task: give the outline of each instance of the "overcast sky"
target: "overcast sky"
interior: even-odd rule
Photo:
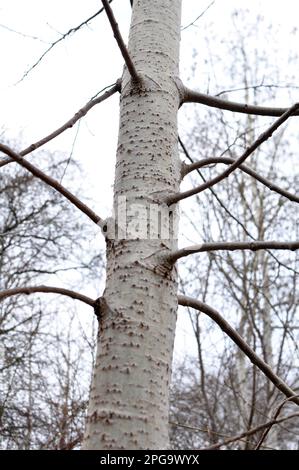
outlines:
[[[35,141],[56,128],[69,118],[99,90],[115,81],[121,74],[123,62],[104,13],[81,30],[56,46],[30,74],[17,84],[24,74],[36,61],[49,45],[72,27],[77,25],[98,10],[101,2],[97,0],[82,1],[78,0],[0,0],[0,42],[1,46],[0,103],[0,132],[11,138],[23,137],[21,147]],[[73,155],[83,164],[90,179],[89,188],[97,186],[96,191],[90,191],[96,200],[97,209],[102,216],[108,215],[113,179],[118,120],[118,96],[93,109],[81,124]],[[210,22],[214,23],[214,30],[226,37],[231,27],[231,16],[234,8],[249,7],[253,18],[259,14],[265,16],[268,22],[286,31],[285,40],[280,43],[282,57],[286,48],[294,47],[288,32],[297,24],[299,8],[297,0],[286,0],[282,2],[234,0],[216,0],[207,12],[192,26],[182,31],[181,73],[184,80],[190,76],[193,49],[197,49],[198,55],[205,54],[204,45],[201,41],[203,30],[207,35]],[[205,0],[184,0],[182,25],[187,26],[212,2]],[[130,16],[130,0],[114,0],[112,5],[123,35],[127,38]],[[69,152],[76,133],[76,127],[49,144],[46,148]],[[205,76],[206,70],[197,70],[198,82]],[[20,32],[29,37],[14,33],[6,28]]]
[[[27,71],[50,45],[71,28],[76,26],[98,10],[101,4],[98,0],[83,1],[79,0],[0,0],[0,42],[1,46],[0,101],[0,135],[8,139],[17,139],[16,147],[20,149],[39,139],[64,123],[99,90],[112,83],[121,75],[123,62],[106,17],[102,14],[78,32],[60,43],[26,76],[22,78]],[[279,31],[276,43],[278,50],[277,59],[285,68],[284,58],[291,48],[298,51],[298,37],[295,41],[291,32],[297,28],[299,8],[298,0],[286,0],[279,2],[264,0],[217,0],[194,25],[182,31],[181,60],[181,75],[185,81],[191,76],[194,48],[202,65],[196,71],[191,84],[204,88],[208,81],[203,59],[207,46],[203,39],[212,30],[218,34],[216,47],[220,47],[222,38],[226,38],[232,29],[232,12],[237,8],[249,8],[252,21],[261,15]],[[81,184],[89,187],[88,196],[93,198],[95,210],[103,217],[108,216],[111,203],[118,124],[118,95],[93,109],[81,123],[74,149],[74,156],[85,170],[84,181],[73,181],[72,189],[78,193]],[[114,0],[112,6],[125,40],[128,33],[131,9],[129,0]],[[183,27],[194,21],[197,17],[212,2],[205,0],[183,0]],[[69,153],[77,131],[76,127],[48,144],[46,148]],[[270,55],[273,44],[261,43],[262,37],[257,39],[255,47],[268,47]],[[180,125],[185,126],[183,110]],[[299,99],[298,89],[293,96]],[[288,102],[275,103],[288,106]],[[223,86],[227,85],[225,76]]]

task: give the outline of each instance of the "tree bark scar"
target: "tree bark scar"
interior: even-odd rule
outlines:
[[[94,303],[94,312],[97,318],[99,323],[100,323],[102,315],[101,316],[102,306],[102,297],[100,297],[96,299]]]
[[[103,332],[102,331],[103,325],[103,321],[104,323],[105,319],[109,313],[113,316],[113,311],[108,305],[104,297],[102,296],[97,299],[96,300],[94,304],[94,312],[98,320],[99,324],[99,333]]]

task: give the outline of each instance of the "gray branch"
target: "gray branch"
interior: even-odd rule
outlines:
[[[238,168],[242,171],[246,173],[254,178],[272,191],[273,191],[285,197],[291,201],[299,203],[299,197],[292,193],[280,187],[271,181],[267,179],[249,167],[241,163]],[[215,164],[220,163],[227,165],[233,164],[236,161],[232,158],[228,157],[217,157],[213,158],[206,158],[200,161],[188,165],[183,163],[182,172],[182,177],[183,177],[190,173],[190,172],[211,164]]]
[[[178,303],[183,306],[190,307],[203,313],[210,317],[232,340],[243,352],[253,364],[257,366],[263,373],[274,385],[277,388],[287,397],[291,399],[291,401],[299,405],[299,399],[294,391],[273,371],[271,367],[258,356],[255,352],[244,340],[239,334],[216,310],[200,301],[189,297],[178,295]]]
[[[46,174],[42,171],[26,160],[19,154],[14,151],[9,147],[5,145],[0,143],[0,151],[5,154],[25,168],[32,174],[54,189],[61,194],[67,199],[81,211],[87,215],[92,221],[98,225],[102,224],[103,220],[93,211],[73,194],[59,183],[58,181],[51,177]]]
[[[291,107],[270,126],[266,131],[261,134],[251,146],[247,148],[245,152],[238,158],[224,171],[217,176],[197,187],[187,191],[181,193],[177,193],[173,195],[166,198],[165,202],[169,205],[176,203],[181,200],[199,193],[213,186],[221,181],[226,178],[246,160],[260,145],[270,138],[275,131],[292,115],[299,109],[299,103],[296,103]]]
[[[289,108],[283,108],[258,106],[235,102],[230,101],[219,98],[198,92],[190,89],[184,86],[183,91],[183,96],[182,103],[198,103],[203,104],[210,107],[241,113],[254,115],[271,116],[278,117],[284,114]],[[294,112],[294,115],[299,115],[299,111]]]

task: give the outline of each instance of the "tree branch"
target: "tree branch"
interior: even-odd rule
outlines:
[[[61,185],[58,181],[51,177],[47,175],[42,171],[26,160],[19,154],[14,151],[6,145],[0,143],[0,151],[5,154],[25,168],[31,173],[38,178],[61,194],[80,210],[88,216],[94,223],[99,224],[103,223],[103,221],[100,217],[68,190]]]
[[[133,81],[137,83],[140,82],[140,78],[133,63],[126,46],[121,35],[119,28],[114,16],[112,9],[109,4],[107,0],[102,0],[102,3],[105,10],[108,18],[116,40],[125,62],[127,66],[129,72]]]
[[[259,450],[264,442],[272,427],[275,423],[274,422],[278,417],[284,405],[290,401],[291,401],[291,398],[287,398],[278,406],[274,414],[272,419],[273,421],[271,422],[270,422],[269,426],[266,427],[258,443],[255,448],[255,450]],[[295,395],[298,397],[299,395]]]
[[[217,194],[212,188],[208,188],[217,201],[227,214],[243,229],[244,233],[253,240],[257,241],[244,225],[227,207],[222,201]],[[271,251],[267,250],[270,256],[277,262],[279,266],[282,266],[288,270],[292,271],[295,274],[299,274],[294,269],[281,262]],[[178,139],[184,153],[186,157],[192,164],[195,163],[188,151],[186,147],[179,136]],[[197,168],[197,172],[205,183],[206,180],[202,173]]]
[[[275,131],[292,115],[299,109],[299,103],[296,103],[291,107],[280,117],[264,132],[263,132],[251,146],[247,148],[245,152],[230,165],[226,170],[210,180],[203,184],[197,187],[185,192],[175,194],[167,198],[166,198],[165,202],[169,205],[176,203],[181,200],[204,191],[204,190],[213,186],[221,181],[227,177],[247,159],[260,145],[270,138]]]
[[[17,83],[21,82],[35,67],[39,65],[39,64],[42,60],[56,45],[62,41],[68,36],[78,31],[81,27],[86,25],[101,13],[105,10],[102,8],[75,27],[72,28],[65,33],[58,39],[50,45],[33,65],[27,70],[25,72],[22,77]],[[114,0],[109,0],[109,4],[110,3]]]
[[[232,213],[222,201],[217,194],[213,189],[214,188],[208,188],[211,193],[215,198],[219,204],[223,209],[243,230],[251,239],[255,240],[253,236],[250,233],[242,222],[233,214]],[[185,145],[179,136],[178,139],[184,153],[187,159],[193,164],[195,163],[195,162],[189,153]],[[206,182],[206,180],[203,174],[198,170],[200,169],[196,169],[197,172],[203,181]],[[182,165],[182,172],[183,170],[183,163]]]
[[[281,188],[256,172],[249,167],[241,164],[238,168],[254,178],[272,191],[273,191],[285,197],[291,201],[299,203],[299,197],[293,194],[288,191]],[[213,158],[207,158],[189,165],[183,165],[182,172],[182,178],[188,174],[192,171],[196,170],[203,167],[207,165],[220,163],[228,165],[234,163],[235,159],[228,157],[217,157]]]
[[[41,285],[42,286],[26,287],[22,287],[4,290],[0,292],[0,301],[5,298],[17,295],[23,294],[28,295],[36,293],[52,293],[67,296],[91,306],[94,307],[96,301],[86,296],[71,290],[67,289],[47,286]]]
[[[257,106],[234,102],[226,100],[205,94],[194,91],[186,87],[183,87],[183,96],[182,103],[199,103],[203,104],[207,106],[225,110],[247,114],[257,115],[278,117],[283,115],[289,108],[281,108],[271,107]],[[294,113],[294,115],[299,115],[298,108]]]
[[[271,88],[278,89],[290,89],[290,88],[294,89],[298,89],[299,87],[295,85],[289,84],[284,85],[270,84],[264,84],[262,79],[262,83],[255,85],[250,85],[242,87],[223,90],[215,95],[215,97],[218,97],[224,94],[241,91],[256,90],[258,90],[262,88],[268,88],[273,89]]]
[[[205,429],[206,428],[201,428],[180,423],[169,421],[169,424],[172,426],[189,430],[190,431],[198,432],[216,436],[230,439],[231,437],[227,434],[226,434],[219,432],[214,431],[209,428]],[[235,439],[241,441],[248,442],[248,440],[238,436],[238,439]],[[266,446],[262,446],[264,449],[275,450],[270,447]],[[207,449],[203,449],[201,450],[205,450]],[[265,425],[267,424],[266,422]]]
[[[195,22],[201,18],[211,7],[215,2],[215,0],[214,0],[200,13],[201,14],[197,16],[194,21],[193,21],[187,25],[181,28],[181,31],[183,31],[190,27],[190,26],[194,26]]]
[[[299,241],[293,242],[262,241],[257,241],[253,242],[225,242],[205,243],[191,246],[180,249],[173,252],[166,257],[166,261],[173,263],[179,259],[195,253],[216,251],[223,250],[227,251],[244,250],[257,251],[262,249],[287,250],[295,251],[295,250],[299,249]]]
[[[249,430],[238,435],[221,442],[205,448],[201,449],[202,450],[214,450],[218,449],[223,446],[235,442],[244,438],[244,437],[248,437],[270,426],[272,426],[276,424],[279,424],[293,418],[298,417],[299,417],[299,413],[297,412],[298,413],[293,413],[279,419],[274,419],[256,427]]]
[[[178,295],[178,302],[180,305],[193,308],[209,316],[233,341],[243,352],[253,364],[257,366],[272,383],[286,396],[292,401],[298,405],[299,405],[299,399],[291,388],[277,375],[275,373],[267,363],[262,360],[244,340],[235,329],[231,327],[229,323],[215,310],[211,307],[195,299],[189,297]]]
[[[44,145],[58,136],[66,130],[73,127],[75,123],[88,113],[88,111],[98,104],[102,102],[111,96],[118,91],[120,91],[120,80],[118,80],[110,89],[105,92],[100,96],[93,98],[83,107],[75,113],[75,115],[64,124],[60,127],[51,133],[47,136],[36,142],[32,144],[20,152],[19,155],[23,157],[40,147]],[[0,168],[15,160],[11,159],[6,159],[0,162]]]

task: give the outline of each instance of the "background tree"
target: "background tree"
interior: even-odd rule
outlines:
[[[168,446],[168,395],[176,317],[176,262],[181,258],[203,252],[213,253],[213,260],[221,250],[246,250],[297,250],[299,242],[290,238],[285,241],[262,238],[253,242],[251,237],[235,241],[207,241],[177,251],[177,203],[235,177],[237,168],[244,170],[245,161],[293,115],[298,115],[298,103],[286,109],[242,104],[194,91],[184,86],[178,77],[178,58],[181,1],[134,1],[128,50],[123,41],[108,2],[103,0],[103,5],[126,64],[123,76],[103,94],[93,99],[63,126],[37,143],[19,152],[2,143],[0,149],[6,156],[1,165],[5,166],[13,160],[62,195],[93,222],[102,228],[107,248],[107,278],[103,296],[95,300],[80,293],[57,287],[24,287],[2,290],[0,298],[9,298],[18,293],[55,292],[75,298],[93,307],[99,321],[98,345],[85,436],[84,448],[120,449],[125,448],[164,448]],[[93,107],[111,96],[117,91],[121,92],[120,120],[114,193],[114,217],[103,219],[59,182],[28,159],[27,155],[40,146],[45,144],[74,124]],[[273,116],[265,132],[245,142],[244,151],[233,158],[224,171],[203,184],[188,191],[179,191],[179,184],[186,174],[199,168],[203,162],[188,167],[180,164],[177,148],[177,110],[183,104],[193,102],[248,115]],[[263,358],[258,347],[254,350],[227,322],[216,310],[200,300],[180,295],[177,301],[182,305],[202,312],[214,320],[250,359],[284,395],[295,403],[299,402],[295,392]],[[245,171],[268,188],[294,203],[298,202],[298,196],[247,167]],[[243,190],[241,212],[251,225],[256,222],[248,206],[252,201],[249,194],[247,202]],[[62,411],[59,446],[65,446],[66,404]],[[65,372],[62,404],[67,402],[70,373]],[[271,356],[269,335],[259,343],[268,342],[263,352],[266,360]],[[254,343],[256,331],[251,327],[247,340]],[[213,305],[222,307],[215,297]],[[68,347],[64,354],[69,364]],[[236,267],[230,259],[230,267],[237,271]],[[217,419],[210,410],[210,420]],[[266,231],[258,224],[260,234]],[[259,265],[260,261],[256,256],[254,264]],[[252,290],[246,300],[252,300]],[[264,258],[262,262],[263,269],[267,263]],[[91,17],[80,24],[86,25]],[[250,429],[246,435],[257,431]],[[221,272],[225,277],[226,267]],[[76,437],[70,442],[79,442]],[[218,222],[216,210],[214,219]]]
[[[73,448],[81,441],[89,383],[89,373],[92,361],[94,334],[72,301],[63,302],[57,298],[49,300],[42,296],[13,296],[0,302],[1,363],[1,449],[60,448]],[[95,236],[84,220],[72,214],[68,205],[54,192],[41,184],[33,175],[11,165],[1,169],[0,267],[1,292],[24,286],[35,286],[63,278],[66,285],[82,285],[100,275],[101,258],[91,250],[87,251],[88,238]],[[47,171],[61,179],[68,165],[68,175],[74,177],[79,172],[74,163],[66,161],[63,156],[41,153],[37,156],[47,165]]]
[[[225,252],[203,254],[183,264],[182,287],[185,293],[211,304],[217,302],[226,319],[230,319],[241,336],[286,380],[297,390],[297,329],[296,316],[298,312],[297,259],[296,253],[275,254],[268,251],[241,254]],[[240,430],[261,425],[279,404],[281,398],[277,390],[266,381],[255,366],[250,365],[241,351],[219,335],[214,324],[199,313],[190,311],[190,317],[196,341],[198,372],[194,358],[190,366],[185,358],[174,379],[172,421],[183,426],[173,425],[172,436],[175,447],[190,448],[212,445],[225,437],[238,434]],[[271,192],[259,182],[242,171],[238,171],[214,189],[198,196],[196,205],[184,213],[186,232],[198,240],[209,241],[214,238],[218,240],[279,239],[297,235],[296,206],[278,194]],[[198,180],[210,180],[221,162],[226,165],[235,159],[240,148],[244,149],[253,142],[262,123],[261,119],[250,116],[232,120],[224,114],[196,108],[195,113],[196,124],[183,139],[190,151],[182,154],[188,164],[190,159],[202,160],[203,165],[191,182],[196,187]],[[227,91],[238,83],[239,100],[254,103],[273,99],[278,91],[290,92],[293,86],[280,87],[263,82],[263,76],[275,77],[275,83],[283,83],[272,64],[272,57],[260,48],[250,55],[260,31],[268,31],[261,18],[256,25],[250,24],[250,11],[238,10],[235,14],[239,27],[236,35],[222,43],[222,54],[231,59],[224,63]],[[251,160],[249,168],[273,181],[285,181],[291,189],[299,186],[291,135],[284,129],[272,137],[268,145],[256,151]],[[297,421],[293,420],[287,427],[283,424],[271,430],[266,445],[270,448],[296,448]],[[263,430],[254,435],[231,444],[235,448],[255,449]],[[289,68],[285,83],[296,83],[292,72],[292,58],[289,56]],[[223,90],[217,83],[217,77],[209,82],[218,96],[223,96]],[[268,33],[268,40],[275,44],[276,31],[272,28]],[[283,167],[294,170],[287,177],[281,175]],[[220,60],[216,52],[211,53],[211,63]],[[284,411],[286,415],[290,410],[287,406]],[[209,30],[213,38],[213,25]],[[260,71],[259,62],[265,65]],[[216,346],[211,350],[211,341]],[[227,81],[231,75],[231,86]]]

